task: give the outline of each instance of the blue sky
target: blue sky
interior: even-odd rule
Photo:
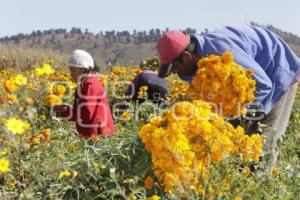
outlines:
[[[287,31],[300,35],[300,0],[270,1],[272,0],[253,0],[249,1],[237,0],[221,0],[217,1],[205,0],[109,0],[15,0],[0,0],[0,36],[11,35],[22,32],[29,33],[35,30],[43,30],[51,28],[65,28],[69,30],[72,27],[88,28],[91,32],[97,32],[109,30],[148,30],[152,28],[159,28],[164,29],[168,27],[171,29],[182,29],[187,27],[196,28],[199,32],[206,28],[212,30],[224,25],[241,25],[246,24],[252,21],[263,24],[270,24]]]

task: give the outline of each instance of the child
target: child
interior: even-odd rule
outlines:
[[[71,120],[76,122],[76,126],[77,130],[81,135],[85,139],[91,139],[99,134],[103,137],[109,136],[114,134],[115,128],[110,108],[105,93],[104,89],[100,82],[97,78],[93,73],[94,65],[93,59],[90,54],[84,51],[80,50],[75,50],[70,57],[69,62],[69,67],[72,79],[77,83],[73,108],[65,105],[57,105],[53,107],[53,111],[60,114],[63,119]]]

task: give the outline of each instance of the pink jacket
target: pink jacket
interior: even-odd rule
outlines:
[[[100,82],[95,75],[93,75],[88,77],[81,85],[77,87],[75,94],[75,98],[73,108],[68,107],[66,111],[62,113],[62,117],[68,120],[75,121],[77,130],[85,139],[89,139],[94,135],[100,135],[103,137],[114,135],[115,131],[115,127],[112,115],[107,98],[106,97],[104,89]]]

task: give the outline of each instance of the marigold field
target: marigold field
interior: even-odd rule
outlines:
[[[98,74],[99,80],[106,88],[107,96],[113,111],[117,132],[115,136],[107,138],[92,138],[95,146],[79,138],[72,122],[63,121],[52,114],[51,106],[62,103],[72,105],[74,92],[76,85],[72,82],[64,65],[55,61],[55,57],[33,60],[22,68],[22,62],[17,65],[9,61],[19,59],[14,55],[0,55],[0,199],[7,199],[153,199],[232,199],[236,200],[247,199],[300,199],[300,89],[297,95],[290,121],[284,140],[279,145],[280,155],[276,166],[270,170],[256,167],[262,154],[263,137],[258,134],[247,135],[241,126],[233,127],[223,116],[236,116],[238,111],[233,108],[238,103],[245,104],[254,100],[255,81],[251,79],[251,72],[243,70],[234,64],[232,55],[228,53],[219,57],[215,56],[204,58],[198,64],[201,68],[197,73],[195,80],[189,86],[174,75],[167,79],[170,91],[164,106],[154,105],[147,101],[140,105],[124,96],[128,83],[144,69],[156,70],[158,66],[158,58],[144,59],[139,66],[116,66],[107,69],[105,73]],[[208,102],[208,96],[214,103],[225,102],[221,116]],[[138,98],[145,98],[148,87],[142,87],[138,94]],[[116,105],[127,102],[131,105],[123,112]],[[264,156],[265,162],[270,161],[266,152]],[[218,94],[212,99],[210,93]],[[197,79],[204,80],[197,85]],[[212,84],[208,80],[214,80]]]

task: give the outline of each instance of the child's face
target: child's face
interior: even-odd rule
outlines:
[[[79,77],[85,73],[85,69],[81,68],[79,68],[69,67],[71,78],[72,76],[73,81],[77,83],[77,82],[81,81],[78,79],[82,77]]]

